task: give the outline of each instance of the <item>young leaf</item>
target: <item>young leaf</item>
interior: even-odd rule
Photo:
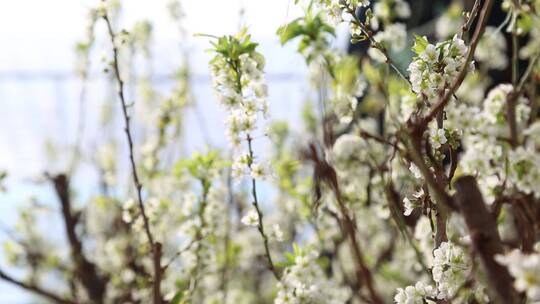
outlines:
[[[415,38],[415,43],[412,49],[417,55],[419,55],[424,52],[426,48],[429,43],[426,37],[424,35],[423,37],[415,34],[414,36]]]

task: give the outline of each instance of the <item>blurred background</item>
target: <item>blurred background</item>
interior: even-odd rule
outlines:
[[[9,237],[16,218],[18,204],[33,198],[39,198],[39,203],[48,204],[54,201],[52,189],[36,182],[44,172],[53,172],[64,169],[70,158],[69,150],[79,139],[84,149],[95,150],[103,131],[98,127],[104,102],[114,101],[113,107],[118,107],[118,102],[111,93],[114,84],[103,71],[105,64],[101,59],[101,52],[110,51],[110,43],[107,39],[104,24],[98,24],[96,30],[96,43],[90,57],[90,69],[86,86],[86,103],[79,102],[83,82],[76,72],[76,43],[84,39],[89,8],[96,5],[97,1],[56,0],[52,1],[30,0],[9,1],[1,0],[0,5],[0,143],[0,169],[9,173],[3,184],[7,191],[0,193],[0,243]],[[255,40],[260,43],[260,52],[266,55],[271,119],[285,119],[293,124],[300,124],[299,113],[307,89],[304,60],[296,53],[294,45],[280,46],[276,31],[277,27],[302,14],[301,9],[293,5],[293,0],[211,0],[203,1],[195,0],[181,1],[186,15],[183,24],[186,31],[185,39],[181,39],[179,27],[170,17],[166,0],[132,0],[122,2],[123,7],[116,29],[131,28],[137,21],[149,20],[153,26],[151,42],[152,64],[151,83],[166,93],[173,84],[173,74],[182,62],[182,53],[187,51],[191,73],[191,87],[196,105],[188,108],[184,119],[185,153],[203,149],[208,145],[215,147],[226,147],[226,140],[223,134],[223,115],[213,95],[208,67],[209,55],[205,50],[209,47],[208,38],[192,36],[195,32],[217,35],[233,34],[243,25],[247,25]],[[74,183],[80,197],[93,190],[88,188],[95,184],[96,174],[90,165],[83,163],[78,168]],[[11,304],[40,301],[0,280],[0,303]],[[55,238],[62,239],[62,228],[54,213],[39,225]],[[119,120],[116,134],[106,134],[117,138],[120,147],[126,143]],[[15,276],[21,274],[5,265],[4,258],[0,256],[0,265]],[[80,124],[85,127],[81,137],[77,140]],[[347,37],[343,37],[341,47],[346,48]]]
[[[78,165],[72,183],[78,200],[83,202],[100,182],[93,162],[104,138],[118,143],[118,153],[124,161],[127,154],[123,124],[120,119],[112,119],[112,128],[106,130],[101,127],[105,105],[118,114],[119,106],[115,91],[116,84],[104,70],[107,66],[104,57],[110,58],[111,46],[104,23],[99,19],[95,29],[95,42],[88,58],[90,69],[84,83],[78,72],[76,45],[87,37],[88,11],[98,4],[100,0],[22,0],[14,1],[0,0],[0,172],[7,171],[7,178],[0,184],[8,191],[0,191],[0,244],[12,236],[19,208],[27,201],[38,202],[33,206],[56,206],[52,187],[39,182],[45,172],[54,173],[65,171],[71,162],[73,147],[79,144],[86,155]],[[304,59],[297,53],[295,42],[282,46],[276,33],[278,27],[302,15],[304,11],[291,0],[181,0],[184,15],[180,26],[170,15],[169,0],[123,0],[121,12],[115,25],[115,31],[130,30],[141,21],[149,21],[152,25],[149,62],[139,59],[133,60],[133,73],[147,73],[149,83],[159,94],[168,95],[176,84],[175,72],[187,61],[190,71],[189,86],[194,102],[184,110],[182,156],[211,147],[226,149],[228,145],[224,133],[224,114],[213,94],[208,65],[211,55],[206,51],[210,46],[208,38],[194,35],[199,34],[223,35],[234,34],[243,26],[247,26],[255,41],[260,44],[258,49],[266,58],[266,78],[269,88],[270,115],[272,120],[286,120],[292,129],[302,129],[301,110],[310,92]],[[452,24],[455,20],[440,18],[437,25],[435,18],[452,1],[446,0],[411,0],[412,15],[407,22],[410,46],[411,32],[431,36],[460,25],[461,5],[457,12],[457,24]],[[16,288],[0,280],[0,304],[43,303]],[[50,211],[50,216],[40,220],[39,227],[53,239],[64,240],[62,223],[57,212]],[[364,55],[366,51],[366,43],[349,48],[347,27],[340,26],[335,41],[335,47]],[[404,71],[412,57],[408,47],[402,54],[392,54],[399,67]],[[3,254],[4,250],[0,249],[0,267],[19,277],[25,274],[6,266]],[[137,103],[141,97],[134,86],[126,87],[131,102]],[[264,141],[257,141],[255,149],[262,158],[268,153]],[[494,24],[500,24],[505,14],[495,11],[492,17]],[[119,163],[118,172],[130,173],[125,163]],[[473,1],[455,0],[467,8]],[[508,78],[507,70],[500,73]],[[85,97],[81,103],[82,91]]]

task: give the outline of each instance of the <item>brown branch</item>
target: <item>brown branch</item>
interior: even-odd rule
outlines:
[[[447,215],[444,209],[437,205],[435,212],[436,226],[435,243],[435,247],[438,248],[443,242],[447,242],[448,240],[446,222],[447,224]],[[437,129],[443,129],[444,125],[444,112],[439,112],[437,116]],[[439,174],[441,175],[436,175],[437,183],[446,187],[448,184],[445,174]],[[444,172],[444,167],[443,160],[441,159],[434,162],[438,167],[435,168],[436,172]]]
[[[334,193],[339,206],[342,218],[341,220],[342,224],[340,225],[344,230],[344,234],[348,236],[351,244],[351,250],[357,264],[357,269],[358,283],[365,283],[369,293],[372,303],[379,304],[384,303],[382,299],[375,288],[373,277],[366,263],[359,243],[356,237],[356,226],[349,215],[341,196],[338,188],[331,187]]]
[[[55,294],[40,287],[35,284],[30,283],[26,283],[16,279],[6,273],[0,269],[0,279],[15,285],[21,288],[48,299],[55,303],[62,304],[77,304],[77,302],[73,300],[67,299]]]
[[[513,286],[513,280],[506,267],[499,264],[495,261],[495,255],[503,253],[503,249],[495,220],[487,208],[485,204],[481,193],[474,177],[470,176],[460,177],[455,183],[456,193],[455,199],[460,211],[464,218],[470,234],[473,248],[479,257],[486,273],[490,292],[494,300],[498,303],[518,303],[518,299],[517,294]]]
[[[470,15],[466,16],[466,20],[461,29],[460,35],[458,35],[462,38],[465,33],[469,31],[475,19],[479,9],[480,9],[480,0],[475,0],[474,4],[473,4],[469,14]],[[470,5],[470,1],[466,1],[469,3]]]
[[[412,128],[414,132],[404,135],[409,138],[404,139],[405,143],[408,147],[407,152],[408,157],[419,169],[428,186],[437,202],[443,205],[441,208],[455,210],[457,209],[455,204],[451,198],[445,190],[444,185],[440,184],[424,160],[421,151],[421,143],[422,133],[417,129]]]
[[[79,219],[79,216],[72,211],[72,204],[70,194],[69,178],[65,174],[60,174],[55,176],[49,177],[54,186],[56,194],[60,202],[63,221],[65,226],[65,230],[70,247],[70,254],[75,267],[76,279],[80,280],[86,291],[89,298],[93,299],[96,303],[104,303],[107,281],[105,277],[100,275],[95,264],[88,260],[83,251],[83,247],[82,242],[76,232]]]
[[[134,148],[132,136],[130,128],[130,117],[127,111],[128,104],[127,103],[124,94],[124,83],[121,76],[119,64],[119,51],[116,45],[115,38],[116,36],[112,28],[111,22],[106,11],[102,17],[106,23],[113,52],[113,59],[112,64],[114,75],[118,84],[118,95],[124,120],[124,130],[127,138],[129,154],[129,157],[134,185],[135,185],[140,213],[143,219],[144,229],[154,257],[152,258],[154,271],[153,286],[153,304],[159,304],[162,302],[161,293],[161,282],[162,270],[160,262],[161,258],[161,243],[155,242],[151,232],[148,217],[146,213],[142,197],[142,185],[138,176],[136,164],[134,158]]]
[[[455,172],[457,168],[459,160],[458,157],[458,152],[451,147],[450,146],[449,152],[450,162],[450,166],[448,174],[448,178],[447,178],[449,186],[451,187],[452,183],[452,180],[455,174]]]
[[[326,183],[332,191],[338,204],[342,218],[337,218],[344,236],[348,237],[350,242],[350,246],[356,265],[356,270],[357,284],[365,283],[368,290],[371,302],[376,304],[380,304],[384,303],[377,291],[374,284],[372,273],[365,262],[361,247],[356,237],[356,226],[353,220],[350,216],[341,195],[336,171],[325,159],[324,156],[319,156],[315,144],[310,144],[308,149],[304,150],[302,154],[303,158],[314,163],[314,181],[316,200],[320,200],[321,194],[321,184]]]

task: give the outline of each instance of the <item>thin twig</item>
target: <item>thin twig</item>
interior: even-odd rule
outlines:
[[[353,19],[351,23],[355,24],[359,27],[363,34],[367,37],[371,44],[371,46],[380,51],[384,55],[386,59],[386,63],[405,81],[410,84],[411,84],[410,80],[403,74],[395,64],[389,55],[385,47],[376,41],[372,33],[357,17],[355,13],[353,8],[349,6],[346,6],[347,11]]]
[[[463,25],[459,36],[461,39],[465,33],[469,31],[471,26],[472,26],[478,12],[480,8],[480,0],[475,0],[475,1],[471,10],[467,17],[466,21]]]
[[[162,271],[165,272],[169,267],[180,255],[188,250],[196,243],[196,239],[192,239],[185,247],[177,251],[173,257],[162,267]]]
[[[146,213],[142,197],[142,185],[138,176],[136,164],[134,158],[134,148],[132,136],[130,128],[130,117],[127,111],[128,105],[125,99],[124,92],[124,83],[121,76],[119,65],[119,51],[116,45],[114,32],[109,18],[106,12],[102,16],[106,23],[113,52],[113,60],[112,65],[115,77],[118,84],[118,95],[120,102],[125,125],[124,130],[125,131],[128,143],[129,157],[134,185],[135,185],[140,213],[143,219],[144,229],[153,254],[154,279],[153,282],[153,298],[154,304],[161,304],[161,291],[160,293],[161,275],[162,270],[160,265],[161,255],[161,243],[155,242],[150,229],[149,220]]]
[[[257,195],[256,184],[256,180],[252,176],[251,181],[251,194],[253,199],[252,204],[256,211],[258,216],[258,223],[257,227],[260,234],[262,238],[265,251],[265,255],[267,260],[267,266],[277,280],[280,280],[280,275],[278,271],[273,262],[270,251],[269,246],[269,240],[264,228],[263,218],[263,214],[260,208]],[[236,77],[236,85],[238,93],[242,96],[241,72],[240,67],[240,63],[234,60],[229,62],[231,68],[235,71]],[[246,138],[248,145],[248,151],[249,155],[248,160],[248,167],[251,171],[255,155],[253,149],[252,144],[253,138],[250,133],[246,134]]]
[[[256,182],[255,178],[251,178],[252,190],[251,192],[253,201],[252,204],[256,211],[258,215],[258,229],[262,237],[269,270],[273,273],[274,277],[278,280],[280,280],[280,275],[276,268],[274,264],[270,253],[269,244],[269,240],[264,228],[263,218],[263,214],[260,208],[258,200],[256,186]],[[247,137],[249,157],[248,166],[251,170],[252,168],[254,155],[252,145],[252,138],[248,133]]]
[[[48,299],[56,303],[61,304],[78,304],[73,300],[64,298],[51,292],[44,289],[34,284],[30,283],[26,283],[22,281],[16,279],[6,273],[0,269],[0,278],[5,281],[13,284],[21,288],[29,291]]]

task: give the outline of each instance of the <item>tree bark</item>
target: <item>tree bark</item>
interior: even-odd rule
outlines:
[[[460,211],[464,218],[469,231],[473,248],[479,257],[484,270],[486,274],[491,298],[496,303],[504,303],[506,304],[519,303],[518,296],[513,286],[513,280],[506,267],[495,262],[495,255],[503,253],[503,249],[497,229],[496,221],[488,210],[474,177],[470,176],[465,176],[460,178],[455,182],[456,194],[455,199]]]

